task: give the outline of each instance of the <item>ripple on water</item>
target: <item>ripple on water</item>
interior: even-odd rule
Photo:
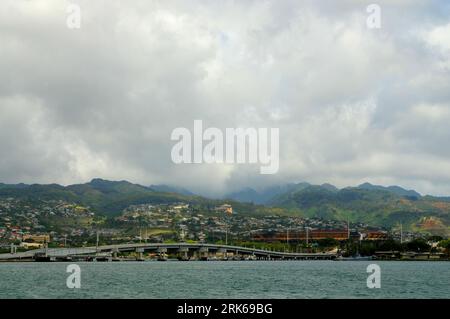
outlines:
[[[66,284],[66,271],[67,263],[8,263],[0,264],[0,298],[217,298],[380,298],[448,298],[450,294],[450,264],[446,262],[377,262],[381,268],[382,289],[368,289],[366,285],[367,274],[366,267],[371,262],[353,261],[344,262],[324,261],[237,261],[221,262],[156,262],[104,263],[79,263],[82,271],[81,289],[67,289]]]

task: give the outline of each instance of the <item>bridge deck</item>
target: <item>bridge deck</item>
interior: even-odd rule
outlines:
[[[41,254],[45,253],[51,257],[62,257],[89,255],[99,253],[112,252],[143,251],[156,251],[162,249],[172,250],[205,251],[213,251],[230,252],[238,254],[251,255],[275,258],[298,259],[312,258],[329,259],[337,258],[337,254],[333,253],[296,253],[273,251],[236,246],[195,243],[172,243],[168,244],[160,243],[137,243],[135,244],[130,244],[108,245],[96,247],[70,248],[60,248],[40,249],[14,254],[0,254],[0,260],[23,259],[32,258],[37,254]]]

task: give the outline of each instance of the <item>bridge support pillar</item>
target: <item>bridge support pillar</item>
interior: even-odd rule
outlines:
[[[117,260],[118,256],[119,251],[116,247],[114,250],[113,248],[112,255],[115,260],[116,258]]]
[[[187,247],[180,247],[178,250],[178,259],[181,260],[189,260],[188,251],[189,253],[189,248]]]
[[[199,252],[199,258],[202,260],[208,260],[209,254],[209,249],[206,247],[200,247]]]
[[[220,248],[219,250],[218,248],[217,254],[220,255],[222,260],[227,260],[228,258],[227,250],[224,248]]]
[[[144,249],[142,248],[136,248],[136,254],[137,252],[136,260],[140,261],[144,259],[143,257]]]
[[[158,260],[161,261],[166,261],[167,259],[167,248],[163,247],[158,247],[157,251],[158,255]]]

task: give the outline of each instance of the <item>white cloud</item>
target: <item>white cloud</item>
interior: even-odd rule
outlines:
[[[5,0],[0,7],[0,124],[0,145],[2,150],[0,182],[80,182],[95,177],[126,179],[144,184],[178,184],[200,192],[217,194],[245,186],[258,186],[292,181],[331,182],[343,186],[367,180],[417,187],[420,192],[449,193],[448,176],[438,173],[448,167],[450,131],[446,125],[450,106],[448,63],[450,23],[440,7],[429,1],[380,1],[383,22],[380,30],[366,29],[366,2],[350,0],[340,2],[294,1],[132,1],[75,1],[82,9],[82,28],[70,31],[65,24],[67,2],[55,0],[20,1]],[[207,126],[222,128],[244,126],[280,128],[280,172],[275,176],[259,176],[257,165],[195,165],[175,166],[170,159],[170,132],[178,126],[192,127],[194,119],[202,119]]]

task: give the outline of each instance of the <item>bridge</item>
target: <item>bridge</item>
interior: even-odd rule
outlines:
[[[160,260],[165,260],[168,254],[175,255],[181,260],[188,260],[192,259],[201,260],[216,259],[219,255],[219,259],[239,259],[243,259],[250,258],[256,260],[332,260],[339,256],[335,253],[298,253],[274,251],[244,247],[227,245],[223,245],[200,243],[131,243],[129,244],[108,245],[95,247],[69,248],[45,248],[16,253],[13,251],[8,254],[0,254],[0,261],[8,261],[37,260],[44,257],[50,260],[60,261],[73,259],[86,260],[90,258],[106,258],[117,259],[117,254],[125,252],[134,252],[137,260],[142,260],[144,252],[153,253]]]

